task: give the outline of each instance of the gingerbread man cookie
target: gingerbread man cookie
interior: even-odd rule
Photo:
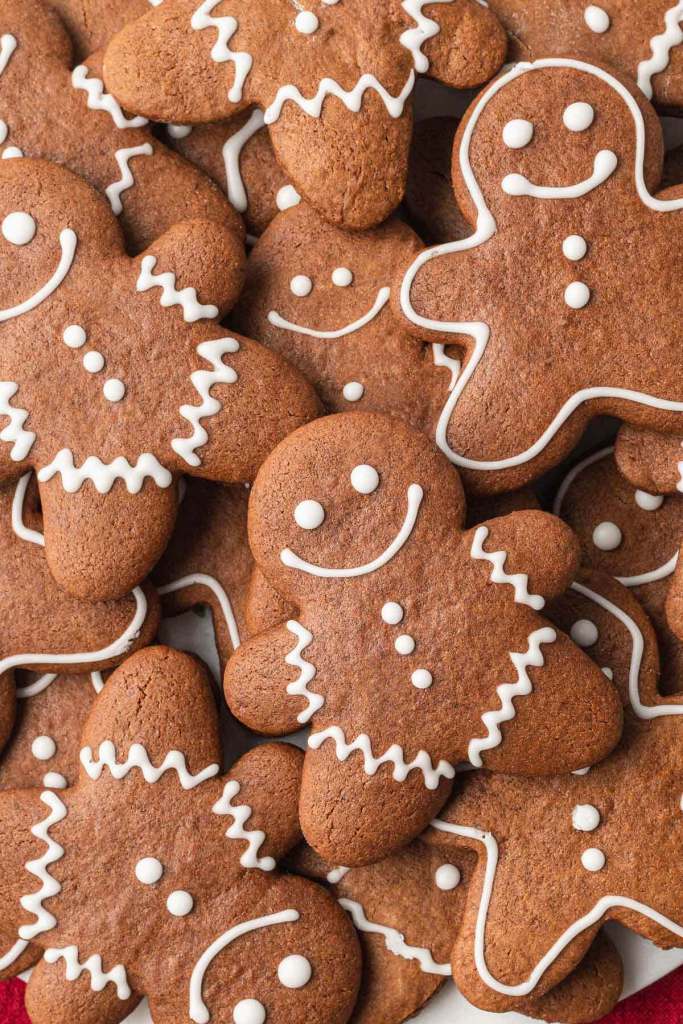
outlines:
[[[683,751],[680,734],[683,710],[682,696],[663,698],[657,692],[658,660],[654,630],[631,593],[607,576],[595,574],[575,582],[569,594],[550,608],[550,616],[582,642],[619,688],[627,709],[623,741],[607,759],[586,771],[544,779],[528,779],[472,772],[462,777],[458,792],[427,835],[445,855],[463,849],[477,851],[478,862],[467,891],[467,909],[452,954],[453,976],[467,998],[483,1008],[500,1010],[516,1007],[520,999],[542,995],[568,975],[581,959],[603,921],[614,919],[665,947],[680,944],[683,937],[683,878],[681,874]]]
[[[417,74],[426,74],[459,89],[485,83],[501,65],[506,47],[505,33],[490,10],[473,0],[443,0],[437,5],[424,0],[404,0],[388,4],[383,0],[313,0],[297,11],[287,0],[267,0],[255,6],[250,0],[174,0],[167,2],[124,28],[107,46],[104,71],[107,88],[127,110],[163,121],[185,124],[219,121],[257,105],[263,113],[278,161],[293,187],[334,224],[359,230],[382,222],[399,203],[403,195],[412,122],[411,98]]]
[[[590,418],[603,413],[666,432],[682,432],[680,329],[683,283],[677,269],[677,240],[683,229],[683,186],[654,196],[662,168],[662,132],[654,110],[639,92],[602,67],[574,58],[550,58],[516,65],[503,74],[473,102],[456,135],[453,169],[455,195],[474,232],[472,236],[421,252],[404,275],[397,304],[417,336],[441,342],[448,339],[466,349],[466,363],[438,425],[438,444],[461,470],[471,491],[493,492],[513,488],[535,478],[568,455]],[[637,254],[630,240],[639,238]]]
[[[249,479],[266,453],[289,431],[317,413],[319,407],[312,389],[285,361],[254,342],[224,331],[214,321],[234,300],[242,282],[243,254],[240,239],[218,223],[197,221],[175,225],[137,260],[125,256],[118,226],[105,201],[84,182],[62,168],[40,161],[0,161],[0,331],[3,341],[0,363],[1,479],[15,479],[33,466],[39,479],[48,563],[59,584],[74,594],[96,600],[125,593],[154,566],[170,537],[177,504],[176,478],[182,473],[228,482]]]
[[[150,5],[157,6],[150,0],[47,0],[50,6],[56,10],[67,28],[79,60],[104,47],[110,38],[119,31],[130,21],[141,16],[149,10]]]
[[[194,167],[162,144],[150,131],[144,118],[126,116],[112,96],[104,92],[99,59],[95,56],[73,68],[70,41],[57,15],[38,0],[6,0],[0,13],[0,144],[3,157],[37,157],[61,163],[83,176],[108,198],[113,212],[119,217],[131,253],[138,253],[179,220],[215,219],[240,234],[243,226],[218,188]]]
[[[463,533],[464,497],[457,475],[424,435],[388,417],[371,414],[347,414],[320,419],[291,435],[269,456],[252,489],[249,512],[250,543],[256,563],[270,585],[301,612],[298,618],[245,642],[229,661],[225,679],[226,698],[233,714],[250,727],[269,734],[284,734],[311,722],[300,808],[303,830],[310,845],[330,861],[355,864],[376,860],[416,836],[447,798],[459,760],[500,770],[540,773],[571,770],[605,756],[619,737],[620,713],[617,697],[590,660],[539,615],[546,598],[562,592],[574,575],[578,558],[577,541],[559,520],[540,512],[520,512]]]
[[[654,495],[674,494],[683,493],[683,436],[661,434],[651,431],[624,426],[619,431],[615,448],[615,458],[619,469],[633,485]]]
[[[0,840],[3,852],[2,920],[15,925],[20,942],[34,941],[44,952],[27,988],[27,1009],[34,1024],[122,1020],[140,996],[147,995],[155,1023],[166,1024],[188,1018],[197,1024],[230,1019],[240,1024],[250,1022],[342,1024],[349,1018],[357,992],[360,966],[357,942],[343,910],[318,885],[278,871],[276,863],[298,840],[297,802],[302,756],[295,748],[274,744],[257,748],[238,762],[229,776],[220,776],[221,753],[214,700],[208,679],[194,658],[159,646],[138,653],[113,674],[95,704],[83,732],[79,783],[59,791],[23,790],[0,794]]]

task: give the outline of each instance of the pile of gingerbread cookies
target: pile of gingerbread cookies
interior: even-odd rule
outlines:
[[[481,1009],[573,1024],[600,1019],[621,997],[624,965],[605,925],[613,921],[665,948],[683,946],[683,718],[683,507],[683,151],[664,147],[663,119],[683,115],[683,3],[669,0],[129,0],[0,0],[0,521],[4,651],[0,659],[0,979],[28,975],[25,1007],[33,1024],[118,1024],[129,1018],[163,1024],[402,1024],[446,985]],[[177,615],[211,630],[219,673],[185,650]],[[416,119],[426,88],[463,116]]]

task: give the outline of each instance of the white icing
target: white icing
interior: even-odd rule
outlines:
[[[36,230],[36,223],[34,219],[30,214],[20,211],[14,211],[3,218],[1,229],[3,237],[9,242],[16,246],[22,246],[31,242],[35,236]]]
[[[664,495],[654,495],[639,489],[635,491],[635,502],[640,508],[646,511],[656,511],[662,506],[664,499]]]
[[[623,538],[622,533],[617,525],[609,521],[605,521],[597,525],[594,530],[592,536],[594,545],[599,549],[605,551],[611,551],[616,549],[621,545]]]
[[[528,638],[528,645],[525,653],[510,651],[510,657],[517,674],[517,680],[513,683],[504,683],[497,686],[496,691],[500,701],[500,708],[482,714],[481,719],[487,730],[487,735],[482,738],[473,738],[468,745],[468,759],[473,766],[482,767],[483,763],[481,754],[500,745],[503,739],[500,727],[502,723],[511,721],[517,715],[513,699],[518,696],[528,696],[534,689],[528,673],[529,667],[543,668],[545,662],[540,646],[555,642],[557,635],[552,627],[543,627],[532,632]]]
[[[116,988],[118,998],[123,1001],[131,997],[131,991],[124,966],[120,964],[116,965],[111,971],[104,973],[101,955],[97,954],[90,956],[83,963],[79,959],[78,946],[73,945],[61,948],[47,948],[44,953],[44,958],[47,963],[52,964],[56,963],[60,958],[64,960],[66,968],[66,980],[75,982],[84,972],[90,975],[90,988],[96,992],[102,991],[108,983],[113,983]]]
[[[301,196],[291,184],[280,187],[275,198],[277,209],[282,212],[292,208],[300,204],[301,200]]]
[[[474,234],[466,238],[427,249],[418,255],[404,276],[401,286],[400,299],[403,312],[415,325],[437,332],[470,335],[474,342],[474,351],[442,411],[436,431],[436,443],[455,465],[476,470],[495,471],[523,464],[542,452],[569,417],[585,402],[602,398],[614,398],[664,410],[683,412],[683,402],[672,401],[632,390],[602,386],[581,389],[565,402],[541,436],[525,451],[505,459],[485,460],[469,459],[451,449],[447,440],[447,430],[454,408],[485,353],[490,337],[490,328],[483,322],[454,322],[434,320],[419,315],[411,305],[410,294],[415,276],[425,263],[443,255],[470,250],[485,244],[497,231],[496,221],[488,208],[469,161],[469,149],[472,137],[484,109],[497,93],[522,75],[547,68],[573,68],[599,79],[614,89],[626,105],[634,121],[636,136],[636,151],[634,167],[636,189],[640,199],[650,209],[661,212],[683,209],[683,198],[664,200],[651,196],[644,181],[645,125],[638,103],[625,86],[606,70],[580,60],[565,58],[546,58],[532,63],[520,62],[503,74],[484,90],[474,107],[462,134],[458,156],[461,174],[477,212],[477,226]],[[607,150],[596,155],[594,175],[586,181],[564,189],[548,189],[530,185],[522,178],[526,192],[542,198],[578,198],[606,181],[618,164],[616,156]]]
[[[45,788],[52,789],[65,789],[68,785],[66,778],[61,773],[55,772],[48,772],[43,776],[42,783]]]
[[[417,519],[424,492],[421,486],[413,483],[409,486],[407,494],[408,507],[405,519],[394,539],[382,553],[370,562],[350,568],[330,568],[310,563],[302,559],[288,547],[281,551],[280,558],[283,564],[292,569],[298,569],[311,575],[326,578],[352,578],[368,574],[381,568],[394,558],[410,538]]]
[[[440,866],[435,873],[435,885],[442,891],[452,891],[459,885],[461,878],[461,873],[457,866],[447,863]]]
[[[579,261],[585,257],[587,250],[587,244],[585,239],[579,235],[570,235],[563,240],[562,247],[563,255],[568,259],[575,262]]]
[[[40,881],[41,885],[39,891],[20,897],[20,904],[22,908],[36,917],[36,922],[18,927],[18,935],[23,940],[32,940],[38,935],[55,927],[57,920],[43,905],[43,901],[60,893],[61,885],[49,873],[49,867],[61,859],[66,851],[48,834],[51,826],[62,821],[67,816],[67,808],[55,792],[48,790],[41,793],[40,799],[50,810],[49,815],[41,822],[31,828],[31,834],[46,844],[47,848],[41,857],[26,863],[24,867]]]
[[[396,639],[394,643],[395,648],[398,654],[404,656],[412,654],[415,649],[416,644],[414,638],[408,634],[401,634]]]
[[[266,126],[274,123],[280,118],[285,102],[292,101],[307,115],[316,118],[320,118],[325,99],[329,96],[334,96],[340,100],[349,111],[356,113],[360,111],[365,93],[369,90],[374,91],[383,102],[388,113],[394,119],[401,117],[407,100],[413,91],[415,83],[415,72],[411,70],[408,80],[399,94],[395,96],[389,93],[373,74],[368,73],[361,75],[351,90],[345,90],[332,78],[322,78],[315,94],[311,98],[304,97],[295,85],[289,84],[280,87],[273,102],[268,106],[264,113],[264,119]]]
[[[596,5],[588,5],[584,11],[584,20],[589,29],[595,33],[602,34],[608,30],[610,26],[610,18],[606,11],[602,8]]]
[[[146,857],[141,859],[136,863],[135,870],[135,875],[138,881],[145,885],[152,885],[157,883],[162,877],[164,870],[162,863],[157,858],[151,857]]]
[[[604,852],[596,848],[590,848],[583,851],[581,858],[581,862],[583,866],[587,871],[594,872],[600,871],[605,867],[606,859]]]
[[[94,781],[98,781],[104,769],[108,768],[113,778],[120,781],[134,769],[139,769],[146,783],[155,784],[169,770],[177,773],[179,783],[184,790],[191,790],[220,772],[219,764],[211,764],[196,774],[189,773],[184,754],[177,750],[169,750],[159,768],[153,765],[144,746],[139,743],[131,743],[126,761],[117,761],[115,744],[110,740],[105,740],[100,743],[96,758],[90,746],[84,746],[80,752],[80,762],[89,778]]]
[[[53,738],[46,735],[42,735],[34,738],[31,748],[32,755],[38,760],[44,761],[49,760],[56,754],[57,746]]]
[[[683,0],[667,10],[664,19],[665,28],[664,32],[651,38],[650,43],[651,57],[638,63],[637,80],[639,86],[648,99],[652,99],[653,93],[652,78],[665,70],[669,65],[671,50],[683,42],[683,30],[680,25],[683,20]]]
[[[422,52],[421,47],[431,38],[439,34],[440,26],[435,20],[424,15],[423,7],[437,3],[450,3],[454,0],[402,0],[401,6],[408,16],[416,22],[416,27],[403,32],[399,40],[400,44],[410,51],[416,71],[426,73],[429,68],[429,61],[426,55]]]
[[[16,306],[5,309],[0,309],[0,323],[22,315],[36,308],[46,299],[53,294],[62,283],[69,273],[73,264],[77,246],[77,235],[71,228],[65,228],[60,233],[59,239],[61,252],[59,263],[52,277],[39,289],[31,296]]]
[[[130,161],[133,157],[145,155],[152,156],[154,151],[151,143],[145,143],[137,146],[118,149],[115,153],[115,158],[119,168],[120,176],[118,180],[105,187],[105,193],[110,203],[113,213],[117,216],[123,212],[123,205],[121,199],[122,194],[136,184],[130,166]]]
[[[189,989],[189,1015],[194,1024],[209,1024],[210,1013],[203,999],[202,990],[205,973],[215,957],[224,949],[238,938],[253,931],[280,924],[297,922],[300,917],[299,912],[291,908],[276,913],[242,922],[230,928],[217,938],[202,954],[195,964],[191,975]]]
[[[311,278],[305,275],[295,275],[290,282],[290,289],[293,294],[298,297],[306,297],[311,293],[313,285]]]
[[[234,384],[238,378],[236,371],[222,361],[225,354],[233,354],[239,351],[240,345],[235,339],[227,337],[198,343],[196,350],[197,354],[212,366],[212,370],[196,370],[191,374],[190,379],[201,400],[198,406],[184,404],[179,408],[180,415],[188,421],[194,430],[190,437],[174,438],[171,442],[172,449],[190,466],[197,467],[201,465],[201,460],[195,451],[209,441],[209,435],[200,420],[216,415],[222,408],[222,402],[210,394],[212,387],[218,384]]]
[[[351,743],[347,743],[343,730],[338,726],[333,726],[312,734],[308,737],[308,746],[314,750],[318,750],[326,740],[333,740],[335,747],[336,757],[344,763],[354,751],[360,751],[363,756],[363,767],[367,775],[374,776],[383,764],[393,764],[392,776],[396,782],[405,781],[411,771],[418,770],[422,774],[426,788],[432,790],[438,788],[441,778],[453,779],[456,775],[453,766],[444,760],[440,760],[435,768],[427,751],[420,750],[412,762],[406,762],[402,747],[398,744],[392,744],[384,753],[377,757],[373,754],[370,739],[367,734],[359,734]]]
[[[102,354],[96,350],[92,350],[83,355],[83,366],[86,371],[93,374],[101,371],[105,364],[105,360]]]
[[[172,916],[179,917],[187,916],[192,910],[194,906],[194,900],[189,892],[182,890],[175,890],[170,893],[167,899],[166,904],[167,910]]]
[[[553,514],[559,517],[562,513],[562,506],[566,495],[576,479],[583,471],[614,452],[614,446],[607,446],[594,453],[577,463],[569,472],[563,480],[558,490],[553,503]]]
[[[276,310],[268,311],[267,319],[272,325],[281,329],[316,338],[333,340],[345,337],[361,329],[377,317],[389,301],[390,287],[381,287],[371,309],[358,319],[338,329],[327,331],[320,330],[301,325],[283,318]],[[305,292],[294,292],[298,295],[306,295],[310,292],[310,288]],[[292,282],[292,291],[294,291],[294,282],[300,279],[295,277]]]
[[[373,466],[365,464],[355,466],[350,475],[351,485],[359,494],[368,495],[374,492],[379,487],[380,479],[378,472]]]
[[[16,158],[20,158],[24,156],[23,151],[17,147],[11,146],[4,150],[2,154],[2,159]]]
[[[353,381],[347,383],[343,386],[342,393],[345,400],[351,402],[358,402],[363,396],[365,388],[360,382]]]
[[[331,869],[326,876],[326,880],[333,885],[338,883],[348,874],[351,869],[344,866],[339,866]]]
[[[325,704],[324,697],[308,689],[309,685],[316,676],[316,669],[314,665],[303,657],[303,651],[309,646],[313,639],[313,635],[296,620],[289,620],[286,624],[287,629],[297,637],[296,647],[285,656],[285,663],[299,669],[299,675],[296,680],[287,685],[286,690],[288,694],[302,697],[306,699],[308,706],[297,715],[297,721],[302,725],[308,723],[312,717]]]
[[[298,503],[294,511],[294,519],[296,523],[301,529],[312,530],[319,528],[322,524],[325,518],[325,510],[321,503],[312,499],[307,499]]]
[[[40,694],[46,690],[58,677],[58,673],[45,673],[38,678],[35,682],[16,688],[16,695],[18,699],[27,699]],[[97,672],[90,672],[91,682],[96,693],[102,692],[103,684],[101,673]]]
[[[175,286],[176,280],[176,274],[170,271],[159,274],[153,273],[158,259],[152,255],[142,257],[140,273],[136,285],[136,290],[140,293],[156,287],[161,288],[162,292],[159,302],[165,308],[175,305],[182,306],[184,321],[191,323],[201,319],[215,319],[219,314],[218,308],[213,305],[204,305],[198,302],[196,290],[190,286],[178,291]]]
[[[592,125],[595,117],[595,112],[593,107],[585,102],[579,101],[573,103],[566,107],[563,113],[563,122],[566,128],[573,132],[580,132],[585,130]]]
[[[28,947],[29,943],[27,941],[18,939],[6,954],[0,956],[0,971],[4,971],[15,963]]]
[[[637,575],[626,577],[616,577],[621,584],[630,588],[637,586],[644,585],[664,579],[673,574],[678,563],[680,553],[676,552],[667,562],[653,570]]]
[[[574,281],[567,286],[564,293],[564,299],[566,304],[571,308],[577,310],[583,308],[589,303],[591,295],[590,289],[584,282]]]
[[[66,493],[76,493],[86,480],[90,480],[100,494],[108,494],[117,479],[123,480],[129,493],[139,493],[146,478],[150,478],[161,488],[170,487],[173,478],[171,474],[152,453],[141,453],[134,466],[122,455],[105,464],[97,456],[89,455],[80,467],[75,465],[73,452],[66,448],[60,450],[51,462],[38,471],[37,475],[39,482],[46,482],[56,475],[61,475],[62,485]]]
[[[298,989],[304,987],[310,980],[312,976],[312,968],[309,960],[305,957],[299,954],[294,954],[286,957],[281,960],[277,970],[278,979],[283,986],[290,989]]]
[[[586,195],[607,181],[617,168],[618,164],[618,159],[615,153],[609,150],[601,150],[595,155],[593,172],[588,178],[568,186],[547,186],[534,183],[522,174],[516,173],[509,174],[502,180],[501,187],[506,194],[517,197],[526,196],[541,199],[575,199]]]
[[[240,213],[244,213],[248,207],[248,197],[245,184],[242,177],[240,164],[242,152],[248,141],[264,127],[263,112],[255,108],[243,126],[228,137],[223,145],[222,152],[225,169],[227,195],[230,202]]]
[[[202,586],[207,588],[213,593],[217,600],[227,626],[231,645],[236,650],[240,644],[240,639],[237,621],[228,595],[217,579],[209,575],[200,573],[189,574],[167,584],[157,588],[159,595],[163,596],[191,586]]]
[[[542,596],[535,594],[530,594],[528,589],[529,579],[528,574],[521,573],[511,574],[507,573],[504,568],[508,553],[503,550],[488,552],[484,550],[483,545],[489,535],[489,528],[482,525],[475,530],[469,555],[474,559],[488,561],[491,565],[490,580],[495,584],[508,584],[513,586],[515,603],[524,604],[538,612],[544,607],[545,601]]]
[[[353,900],[340,898],[339,903],[350,915],[357,930],[365,933],[382,935],[387,950],[393,954],[407,960],[413,960],[418,963],[422,972],[444,976],[451,976],[451,964],[440,964],[435,961],[430,951],[425,948],[408,945],[403,934],[393,928],[368,920],[361,904]]]
[[[522,119],[514,119],[506,123],[503,129],[502,136],[504,144],[509,148],[514,149],[518,149],[526,147],[532,140],[534,133],[534,126],[530,121]]]
[[[296,30],[301,34],[308,35],[315,33],[319,27],[319,20],[315,14],[310,11],[299,11],[294,22]]]
[[[381,610],[381,617],[384,622],[390,625],[397,625],[402,621],[404,614],[404,610],[400,604],[393,601],[385,603]]]
[[[9,422],[0,432],[0,440],[12,444],[10,456],[13,461],[21,461],[27,457],[36,439],[35,432],[24,430],[24,425],[29,416],[28,411],[20,407],[10,405],[10,401],[18,391],[18,385],[13,382],[0,381],[0,416],[9,417]]]
[[[146,118],[138,116],[129,119],[124,114],[117,100],[111,95],[104,91],[104,84],[102,80],[93,75],[92,71],[85,65],[79,65],[73,69],[71,79],[73,88],[86,91],[88,109],[107,112],[118,129],[137,128],[142,127],[148,123]]]
[[[335,286],[344,288],[350,286],[353,282],[354,277],[352,272],[350,269],[343,267],[338,267],[333,270],[331,277],[332,282]]]
[[[265,1007],[259,1000],[252,998],[248,998],[239,1001],[234,1008],[232,1018],[234,1024],[265,1024],[267,1015]]]
[[[175,140],[180,140],[189,136],[193,130],[192,126],[188,125],[172,124],[173,123],[167,125],[166,129],[169,136]]]
[[[238,103],[242,100],[244,84],[252,67],[253,57],[247,52],[231,50],[229,44],[234,34],[238,31],[239,23],[234,17],[228,16],[212,17],[211,13],[221,2],[221,0],[205,0],[193,14],[190,22],[192,29],[200,31],[209,28],[215,28],[218,34],[217,38],[211,50],[211,59],[217,63],[231,62],[234,66],[234,82],[228,93],[228,98],[231,103]]]
[[[600,813],[596,807],[590,804],[579,804],[574,807],[572,814],[572,824],[574,829],[578,831],[587,832],[593,831],[599,826],[601,819]]]
[[[258,869],[268,872],[272,871],[276,865],[275,860],[271,856],[260,857],[259,852],[267,838],[265,833],[261,830],[246,829],[246,823],[252,815],[252,808],[246,804],[234,805],[233,800],[239,795],[241,787],[237,780],[231,779],[226,782],[221,797],[212,807],[212,812],[217,815],[224,816],[228,815],[233,818],[233,822],[229,827],[225,834],[227,838],[247,842],[247,847],[240,857],[240,864],[247,869]]]
[[[418,689],[426,689],[432,686],[433,680],[432,674],[428,670],[421,668],[414,670],[411,676],[411,684]]]
[[[116,403],[122,400],[126,392],[125,384],[119,378],[108,378],[103,385],[103,394],[106,400],[112,403]]]
[[[4,72],[12,55],[17,47],[17,41],[15,37],[9,33],[5,33],[0,36],[0,76]]]
[[[73,349],[81,348],[87,340],[87,334],[83,327],[79,325],[73,324],[66,327],[62,335],[64,343],[69,347]]]
[[[597,641],[599,637],[599,632],[597,626],[592,621],[585,619],[579,619],[572,626],[570,632],[571,639],[578,645],[585,648],[594,645]]]

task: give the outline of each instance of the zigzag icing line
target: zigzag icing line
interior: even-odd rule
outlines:
[[[85,972],[90,975],[90,988],[96,992],[102,991],[109,982],[115,984],[118,997],[121,1001],[129,999],[132,993],[128,981],[126,971],[123,965],[119,964],[114,967],[108,972],[104,973],[102,959],[99,954],[94,954],[81,963],[79,959],[78,946],[73,945],[61,948],[46,948],[44,958],[47,963],[54,964],[60,958],[65,961],[67,981],[75,981]]]
[[[235,70],[235,78],[234,83],[228,92],[230,102],[237,103],[241,101],[245,82],[253,64],[253,57],[247,51],[232,51],[229,47],[229,43],[233,35],[237,32],[239,24],[236,18],[230,16],[212,17],[210,13],[222,0],[205,0],[191,17],[191,27],[195,30],[200,30],[208,28],[215,28],[218,36],[211,50],[211,59],[217,63],[233,62]]]
[[[225,785],[221,798],[213,805],[212,812],[218,815],[230,815],[234,820],[226,832],[226,836],[231,839],[243,840],[247,842],[247,850],[241,855],[240,860],[241,865],[246,868],[259,868],[265,871],[272,871],[277,864],[271,856],[259,857],[258,853],[266,839],[266,834],[260,830],[247,830],[245,826],[252,813],[252,808],[245,804],[234,806],[231,801],[238,796],[241,787],[237,780],[229,780]]]
[[[152,157],[154,150],[150,142],[141,145],[117,150],[115,156],[120,172],[120,178],[106,187],[105,192],[114,214],[119,217],[123,209],[121,198],[123,192],[134,186],[135,182],[130,166],[130,159],[135,156],[147,155]]]
[[[269,125],[278,120],[287,101],[293,102],[309,116],[317,118],[321,116],[323,104],[328,96],[335,96],[352,112],[356,113],[360,111],[365,91],[372,90],[376,92],[384,104],[390,116],[395,119],[402,116],[406,101],[413,91],[415,83],[415,73],[412,68],[408,80],[399,95],[393,97],[373,74],[363,74],[351,90],[345,90],[332,78],[324,78],[320,81],[316,94],[309,98],[304,97],[296,86],[288,84],[279,88],[274,101],[268,106],[264,113],[264,124]]]
[[[152,478],[159,487],[166,488],[172,483],[171,473],[150,453],[142,453],[133,466],[124,456],[120,456],[108,463],[104,463],[96,456],[88,456],[80,467],[75,466],[73,452],[66,448],[59,451],[52,462],[38,471],[38,480],[42,482],[48,481],[57,474],[61,474],[63,489],[69,493],[77,492],[86,480],[91,480],[100,494],[108,493],[117,479],[123,480],[129,493],[138,493],[147,477]]]
[[[545,604],[544,598],[536,594],[530,594],[528,588],[529,579],[527,574],[522,573],[510,574],[505,571],[504,567],[507,557],[507,552],[500,550],[493,552],[486,552],[482,545],[489,535],[489,529],[485,526],[480,526],[474,533],[470,554],[473,559],[488,561],[492,567],[489,579],[496,584],[509,584],[514,588],[515,602],[524,604],[537,611],[541,610]]]
[[[356,928],[360,931],[383,936],[386,948],[391,953],[404,959],[417,961],[422,972],[451,977],[452,971],[450,963],[442,964],[437,963],[428,949],[407,944],[404,935],[394,928],[367,920],[364,909],[360,903],[346,898],[341,898],[337,901],[350,915]]]
[[[10,421],[0,432],[0,440],[14,444],[9,455],[13,461],[21,461],[27,457],[36,439],[35,433],[23,429],[29,415],[28,411],[20,407],[14,407],[10,405],[10,401],[18,391],[18,385],[14,382],[0,381],[0,416],[8,416]]]
[[[239,344],[234,338],[224,338],[215,340],[202,342],[197,347],[197,353],[213,366],[213,370],[197,370],[192,373],[190,379],[201,399],[201,404],[197,406],[184,404],[179,408],[180,415],[188,421],[193,428],[193,434],[187,438],[174,438],[171,442],[171,447],[189,466],[201,466],[201,460],[195,450],[208,442],[208,433],[199,421],[203,418],[215,415],[222,409],[222,403],[210,394],[211,388],[216,384],[234,384],[237,380],[237,372],[222,361],[224,354],[239,352]]]
[[[156,783],[167,771],[176,771],[182,789],[190,790],[219,773],[219,764],[210,764],[196,775],[188,771],[184,753],[173,749],[167,753],[161,765],[157,767],[152,764],[144,745],[137,743],[131,744],[126,761],[117,761],[115,745],[111,740],[104,740],[99,747],[96,759],[90,746],[85,746],[80,753],[80,761],[88,776],[93,780],[99,779],[106,766],[114,779],[121,780],[135,768],[139,769],[147,783]]]
[[[72,88],[85,91],[87,95],[87,105],[89,109],[106,112],[110,115],[116,127],[120,129],[133,128],[139,128],[148,124],[148,119],[138,116],[128,119],[124,114],[117,100],[111,95],[105,92],[103,81],[95,76],[89,77],[93,72],[85,65],[79,65],[72,71]]]
[[[57,922],[55,917],[43,907],[43,901],[60,893],[61,885],[49,873],[48,868],[64,856],[64,848],[49,835],[50,827],[66,818],[67,808],[60,798],[52,791],[41,792],[40,800],[50,808],[50,814],[41,822],[31,828],[31,834],[44,842],[47,846],[47,850],[40,858],[27,862],[25,866],[27,871],[36,876],[41,883],[41,888],[36,892],[21,897],[20,902],[22,908],[36,916],[37,920],[29,925],[22,925],[18,930],[19,939],[30,941],[36,936],[55,927]]]
[[[188,286],[179,291],[175,288],[176,280],[176,274],[169,271],[158,274],[153,273],[158,259],[152,255],[148,255],[142,258],[140,274],[136,284],[136,291],[144,292],[152,288],[157,287],[162,289],[160,304],[165,308],[175,305],[181,305],[183,312],[184,320],[191,323],[203,318],[210,319],[216,318],[220,312],[215,305],[204,305],[198,302],[196,289]]]
[[[394,765],[393,777],[395,781],[405,781],[411,771],[418,770],[423,774],[426,788],[433,790],[438,787],[440,778],[454,779],[455,773],[453,766],[441,759],[435,769],[427,751],[420,750],[414,760],[408,763],[404,760],[403,750],[399,744],[393,744],[379,758],[373,755],[369,735],[360,733],[351,743],[347,743],[343,730],[338,726],[332,726],[309,736],[308,747],[318,750],[326,740],[330,739],[334,741],[338,759],[345,762],[354,751],[360,751],[363,755],[364,769],[367,775],[374,775],[382,764],[390,763]]]
[[[294,649],[285,656],[285,663],[301,670],[299,676],[295,681],[288,684],[285,691],[289,694],[304,697],[308,702],[308,707],[298,714],[297,721],[302,725],[307,723],[311,718],[325,703],[324,698],[308,689],[308,685],[315,677],[317,668],[301,656],[303,652],[313,640],[312,634],[296,620],[289,620],[286,624],[287,629],[297,637],[297,643]]]

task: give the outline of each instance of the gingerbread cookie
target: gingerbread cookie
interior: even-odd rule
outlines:
[[[508,59],[515,62],[553,55],[582,54],[595,61],[606,63],[636,81],[646,97],[665,107],[683,108],[683,7],[674,0],[608,0],[598,5],[579,0],[490,0],[489,4],[509,33]]]
[[[321,887],[277,870],[276,863],[298,840],[297,802],[302,756],[295,748],[273,744],[256,748],[236,765],[229,776],[220,776],[221,753],[214,700],[208,679],[194,658],[161,646],[138,653],[113,674],[97,700],[84,729],[79,783],[59,791],[23,790],[0,794],[0,840],[3,852],[2,920],[15,925],[20,941],[37,943],[45,954],[29,982],[26,1007],[34,1024],[122,1020],[138,998],[147,994],[153,1019],[161,1024],[187,1018],[199,1024],[215,1020],[342,1023],[350,1016],[357,991],[360,967],[357,941],[343,911]]]
[[[454,139],[459,123],[458,119],[450,117],[435,117],[416,123],[411,145],[405,203],[409,219],[424,240],[429,244],[438,244],[466,237],[473,232],[454,199],[451,178],[451,167]]]
[[[78,58],[82,59],[95,51],[104,47],[108,40],[130,21],[143,15],[149,8],[151,0],[47,0],[50,6],[56,10],[69,31]]]
[[[525,779],[487,773],[469,773],[461,778],[459,790],[426,837],[447,855],[462,849],[477,851],[478,861],[467,891],[467,907],[452,955],[453,976],[467,998],[486,1009],[515,1009],[520,999],[541,995],[567,976],[584,954],[604,920],[614,919],[663,946],[680,945],[683,934],[680,791],[683,783],[682,696],[663,698],[657,692],[658,661],[656,641],[651,625],[632,594],[607,576],[594,574],[576,581],[568,594],[548,608],[552,618],[575,635],[617,685],[627,709],[623,741],[607,759],[586,771],[544,779]]]
[[[255,105],[262,110],[279,164],[295,189],[333,223],[352,229],[365,229],[383,221],[401,201],[404,192],[412,121],[411,99],[417,74],[426,74],[458,89],[485,83],[503,63],[506,35],[490,10],[473,0],[443,0],[438,6],[425,0],[394,2],[358,0],[314,0],[298,11],[286,0],[267,0],[256,6],[249,0],[231,0],[217,11],[219,0],[172,0],[128,25],[109,43],[104,61],[106,86],[126,109],[162,121],[191,125],[228,118]]]
[[[0,143],[3,157],[37,157],[60,163],[82,175],[106,197],[120,221],[131,253],[138,253],[178,221],[206,218],[223,223],[237,233],[244,231],[241,222],[216,186],[202,175],[199,170],[163,145],[150,131],[144,118],[126,116],[112,96],[105,93],[101,75],[101,61],[96,55],[74,68],[70,41],[57,15],[39,0],[5,0],[0,15]]]
[[[587,657],[539,616],[546,598],[562,592],[576,571],[579,545],[559,520],[540,512],[517,513],[463,533],[464,499],[458,476],[425,436],[386,416],[349,414],[322,418],[289,436],[268,458],[253,487],[249,511],[250,544],[257,565],[272,587],[300,611],[300,617],[243,643],[228,664],[224,688],[230,709],[245,725],[268,734],[284,734],[311,722],[300,812],[307,841],[327,859],[352,865],[377,859],[416,836],[447,798],[458,761],[528,773],[567,771],[605,756],[619,737],[620,719],[617,697]]]
[[[422,252],[413,262],[396,288],[397,305],[417,336],[441,342],[446,338],[466,349],[466,362],[438,424],[438,445],[463,472],[466,485],[473,491],[494,492],[521,486],[562,460],[570,452],[591,417],[604,413],[666,432],[681,432],[683,417],[680,384],[683,366],[678,358],[683,284],[677,270],[677,240],[683,228],[683,187],[654,196],[662,167],[662,131],[653,109],[642,95],[604,68],[571,58],[553,58],[512,66],[472,103],[456,137],[453,177],[457,201],[475,231],[470,237]],[[649,259],[625,257],[636,234]]]
[[[175,225],[136,260],[125,256],[118,226],[105,201],[84,182],[62,168],[40,161],[0,161],[0,252],[0,329],[4,343],[0,363],[0,415],[4,417],[1,478],[14,479],[34,466],[39,480],[48,563],[58,583],[70,592],[91,599],[119,596],[144,577],[161,555],[170,536],[177,504],[176,478],[182,473],[228,482],[251,479],[264,455],[289,431],[319,411],[313,390],[284,360],[251,340],[226,333],[214,321],[234,300],[242,284],[243,258],[241,240],[218,223],[196,221]]]
[[[618,433],[615,451],[615,458],[619,469],[633,485],[654,495],[683,493],[683,436],[659,434],[653,431],[640,430],[624,426]]]

